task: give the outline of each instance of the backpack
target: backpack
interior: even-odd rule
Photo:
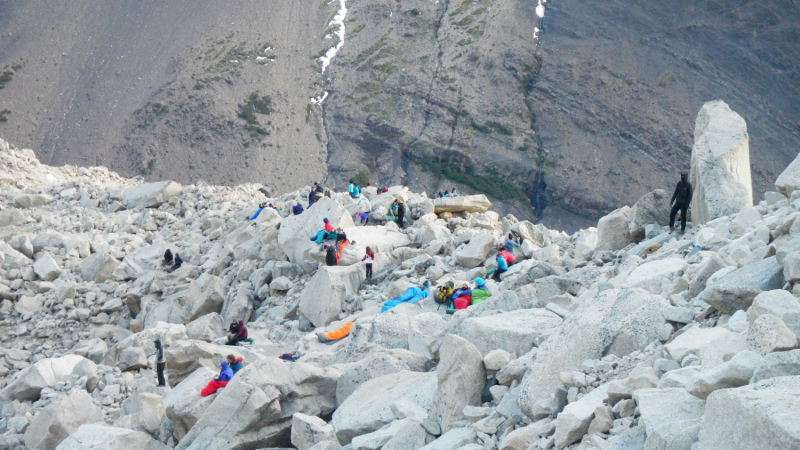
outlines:
[[[449,304],[454,291],[454,282],[447,282],[438,289],[434,298],[435,302],[439,304]]]
[[[502,250],[501,253],[507,264],[510,265],[514,263],[515,261],[515,256],[506,250]]]

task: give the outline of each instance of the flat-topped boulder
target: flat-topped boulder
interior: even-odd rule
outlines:
[[[438,198],[434,200],[434,213],[439,214],[445,212],[469,212],[471,213],[487,211],[491,207],[491,203],[486,196],[482,194],[474,195],[454,197],[448,197]]]
[[[160,182],[148,183],[137,186],[130,187],[124,190],[122,194],[122,203],[126,208],[131,209],[156,208],[171,198],[181,194],[183,189],[181,185],[173,181],[162,181]]]

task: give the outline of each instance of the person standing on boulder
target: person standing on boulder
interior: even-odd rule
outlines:
[[[365,276],[368,280],[372,278],[372,274],[373,262],[375,258],[374,254],[369,246],[366,247],[365,255],[361,260],[366,262],[366,271]]]
[[[670,223],[669,221],[670,232],[674,232],[674,225],[676,216],[679,210],[681,213],[681,234],[685,232],[688,209],[693,196],[692,186],[687,180],[687,174],[683,171],[680,176],[681,178],[677,185],[671,201],[672,207],[670,214]]]
[[[163,348],[160,340],[155,340],[154,345],[156,349],[156,365],[158,381],[158,386],[166,386],[164,372],[166,361]]]
[[[406,210],[404,203],[402,198],[398,198],[397,201],[397,223],[400,228],[404,228],[404,223],[403,223]]]

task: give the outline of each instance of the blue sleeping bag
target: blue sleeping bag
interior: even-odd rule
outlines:
[[[394,307],[403,303],[413,304],[427,297],[430,293],[429,291],[416,287],[411,287],[403,294],[384,303],[381,312],[385,312]]]

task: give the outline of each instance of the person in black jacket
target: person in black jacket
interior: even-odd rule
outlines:
[[[164,374],[165,367],[166,361],[162,344],[160,340],[155,340],[154,345],[156,349],[156,363],[158,382],[158,386],[166,386]]]
[[[670,214],[670,223],[669,221],[670,232],[674,231],[674,225],[676,216],[679,210],[681,213],[681,233],[685,232],[688,208],[692,199],[692,185],[687,180],[687,175],[685,172],[681,174],[681,179],[677,185],[671,201],[672,207]]]
[[[397,223],[400,228],[404,228],[404,216],[406,212],[406,209],[402,198],[398,198],[397,203]]]

